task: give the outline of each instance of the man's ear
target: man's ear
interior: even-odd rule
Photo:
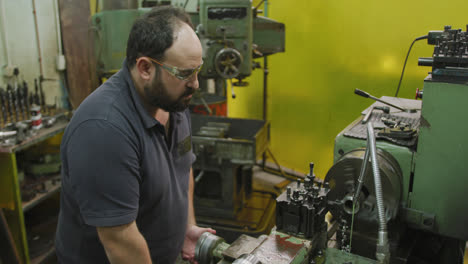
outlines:
[[[139,74],[141,79],[147,81],[151,80],[151,76],[153,71],[154,71],[153,63],[148,59],[144,57],[139,57],[141,58],[138,58],[135,66],[137,69],[138,74]]]

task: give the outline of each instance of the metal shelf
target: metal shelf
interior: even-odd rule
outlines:
[[[60,120],[52,126],[48,128],[44,128],[37,131],[37,133],[31,136],[22,142],[18,144],[11,146],[0,146],[0,153],[13,153],[27,148],[51,137],[64,131],[69,121],[64,120]]]
[[[47,190],[47,192],[37,194],[34,198],[29,201],[25,202],[22,203],[23,212],[25,212],[29,210],[49,197],[56,193],[61,189],[61,185],[60,181],[53,186]],[[53,180],[49,180],[47,181],[51,181]]]

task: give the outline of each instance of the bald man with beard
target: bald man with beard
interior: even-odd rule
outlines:
[[[171,6],[154,8],[134,23],[127,42],[127,55],[121,70],[108,80],[84,100],[75,113],[63,136],[61,147],[62,171],[61,205],[56,238],[56,249],[59,263],[174,263],[179,253],[187,260],[194,262],[196,240],[205,232],[215,233],[213,229],[197,227],[193,209],[193,182],[192,167],[195,157],[192,148],[190,115],[187,108],[193,94],[199,87],[197,75],[203,65],[201,44],[193,29],[189,16],[182,10]]]

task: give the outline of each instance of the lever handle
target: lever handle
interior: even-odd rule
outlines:
[[[368,93],[363,91],[356,88],[354,92],[356,94],[362,96],[366,98],[369,98],[370,96]]]

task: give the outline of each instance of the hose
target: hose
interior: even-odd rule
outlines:
[[[382,186],[380,172],[377,159],[377,155],[376,144],[373,126],[370,121],[367,125],[367,134],[372,166],[374,178],[375,191],[376,195],[378,213],[379,225],[379,230],[377,246],[376,254],[377,260],[381,263],[388,263],[389,257],[389,252],[388,237],[387,228],[383,198],[382,190]]]

